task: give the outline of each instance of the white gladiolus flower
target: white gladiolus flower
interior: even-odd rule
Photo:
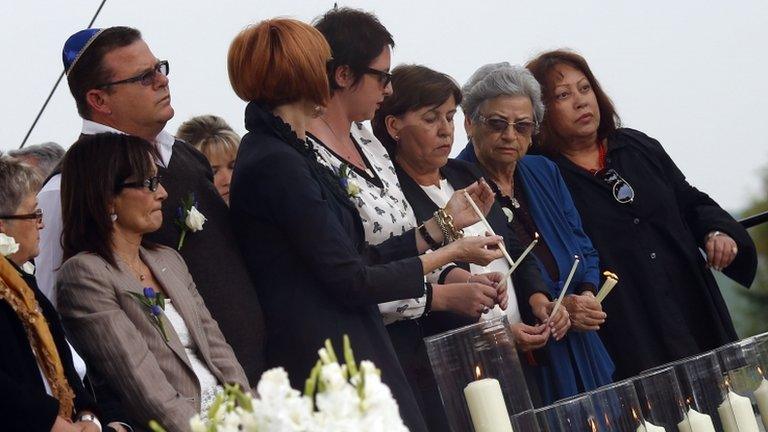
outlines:
[[[185,222],[186,226],[193,232],[199,231],[203,229],[203,224],[208,220],[201,212],[200,213],[194,205],[189,210]]]
[[[8,256],[18,252],[19,248],[19,244],[15,242],[14,238],[0,232],[0,253],[4,256]]]

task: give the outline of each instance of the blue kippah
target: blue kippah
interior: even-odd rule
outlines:
[[[83,53],[103,30],[104,29],[92,28],[79,31],[68,38],[64,45],[62,53],[62,58],[65,71],[68,75],[72,68]]]

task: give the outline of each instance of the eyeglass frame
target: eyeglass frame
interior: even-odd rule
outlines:
[[[140,189],[147,188],[151,192],[156,192],[161,184],[162,180],[162,175],[159,174],[148,178],[142,181],[130,182],[126,182],[121,184],[118,188],[118,192],[125,188],[131,188]]]
[[[485,125],[490,129],[495,132],[500,133],[505,133],[511,124],[516,134],[527,137],[530,137],[538,133],[539,124],[535,121],[525,120],[520,120],[512,122],[501,118],[490,118],[485,116],[481,114],[478,114],[478,120]],[[498,130],[492,127],[487,123],[491,120],[494,120],[506,123],[506,127],[502,130]],[[531,125],[531,130],[529,133],[521,132],[518,128],[519,124]]]
[[[43,221],[43,210],[38,208],[32,213],[17,215],[0,215],[0,219],[9,220],[26,220],[37,219],[37,222],[40,223]]]
[[[96,86],[97,89],[102,89],[121,84],[126,84],[140,82],[142,86],[149,86],[153,84],[158,73],[164,76],[168,76],[170,72],[169,62],[166,60],[160,60],[153,67],[135,76],[125,79],[107,83]]]
[[[364,73],[378,76],[379,80],[383,87],[387,87],[391,83],[392,79],[392,74],[389,72],[376,69],[369,67],[365,67]]]
[[[634,189],[629,182],[625,179],[613,168],[604,168],[595,172],[593,176],[598,177],[611,188],[614,199],[621,204],[629,204],[633,202],[635,195]],[[630,192],[630,195],[628,199],[623,200],[619,198],[617,188],[620,188],[622,183],[628,187]],[[615,176],[615,180],[609,180],[607,176]]]

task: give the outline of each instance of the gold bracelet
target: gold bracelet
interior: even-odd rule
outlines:
[[[452,231],[449,226],[446,220],[448,216],[443,209],[438,209],[434,214],[435,219],[444,236],[444,240],[446,244],[454,241],[454,237],[452,235]]]

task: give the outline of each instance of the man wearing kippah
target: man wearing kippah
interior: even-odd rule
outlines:
[[[77,32],[66,41],[62,56],[69,86],[83,121],[81,134],[88,135],[106,132],[129,134],[140,137],[156,145],[159,155],[156,164],[169,198],[163,203],[163,225],[158,231],[145,236],[149,241],[178,249],[185,261],[200,293],[251,382],[257,382],[263,367],[263,318],[255,289],[238,250],[229,222],[228,208],[214,187],[211,167],[205,157],[189,144],[178,140],[162,129],[174,115],[169,88],[169,62],[156,59],[138,30],[127,27],[111,27],[104,29],[88,29]],[[61,175],[55,172],[37,196],[44,213],[45,229],[41,231],[41,252],[36,261],[38,282],[42,291],[56,304],[55,273],[62,263],[62,248],[60,242],[62,227],[60,190]],[[184,223],[191,204],[205,219],[201,229],[202,218],[198,216],[195,224]]]

